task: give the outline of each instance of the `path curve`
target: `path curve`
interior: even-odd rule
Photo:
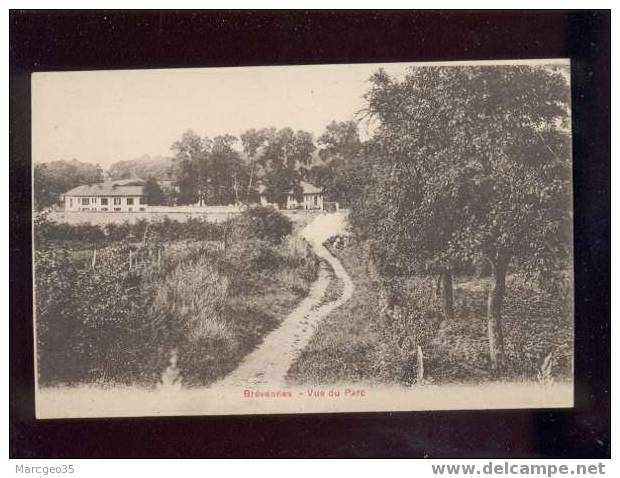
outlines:
[[[317,217],[301,231],[302,236],[310,243],[316,255],[330,264],[336,276],[342,280],[344,285],[342,295],[336,300],[319,306],[329,284],[329,273],[325,264],[321,262],[318,278],[313,284],[308,295],[284,320],[278,328],[266,336],[258,348],[248,355],[235,370],[221,380],[213,384],[212,387],[247,387],[259,385],[273,387],[285,387],[285,376],[293,362],[308,343],[318,323],[332,311],[352,298],[354,287],[350,277],[338,259],[331,254],[322,243],[332,235],[345,233],[346,215],[340,212],[331,214],[323,214]]]

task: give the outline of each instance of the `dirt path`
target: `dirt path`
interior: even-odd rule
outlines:
[[[268,335],[260,346],[246,357],[236,370],[220,381],[215,383],[212,387],[245,387],[259,385],[267,385],[271,387],[285,386],[285,376],[292,363],[307,344],[320,320],[333,310],[349,300],[353,292],[353,282],[340,262],[323,246],[323,242],[329,237],[335,234],[344,233],[346,218],[343,213],[320,215],[300,232],[312,246],[316,254],[331,265],[336,276],[344,282],[343,294],[335,301],[319,306],[322,298],[329,284],[329,274],[326,266],[322,263],[318,278],[312,286],[308,295],[294,311],[290,313],[278,328]]]

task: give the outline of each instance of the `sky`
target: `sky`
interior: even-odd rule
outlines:
[[[382,65],[390,74],[401,76],[407,65],[401,64],[373,64],[157,70],[141,70],[39,73],[32,76],[33,99],[32,107],[33,161],[42,162],[73,158],[107,167],[116,161],[134,159],[144,155],[171,155],[170,146],[188,129],[192,129],[202,136],[212,137],[228,133],[238,136],[249,128],[288,127],[310,131],[318,138],[329,122],[349,120],[364,106],[363,96],[368,88],[368,78]]]
[[[250,128],[288,127],[310,131],[318,138],[329,122],[351,120],[364,105],[363,96],[369,86],[368,79],[380,66],[393,76],[401,77],[408,67],[421,63],[387,63],[383,64],[367,64],[144,70],[126,70],[36,73],[32,77],[32,156],[34,162],[75,159],[108,167],[114,162],[138,158],[144,155],[171,155],[170,146],[188,129],[192,129],[202,136],[212,137],[223,134],[239,135]]]

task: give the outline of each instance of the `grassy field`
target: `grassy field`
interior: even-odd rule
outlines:
[[[363,244],[352,242],[350,246],[333,252],[338,256],[354,281],[355,293],[351,301],[333,312],[318,327],[308,346],[289,370],[288,378],[291,384],[326,384],[367,382],[412,384],[416,379],[416,345],[420,344],[424,354],[425,381],[438,384],[473,383],[493,381],[489,371],[486,325],[486,279],[461,278],[455,282],[455,320],[440,326],[441,312],[435,295],[433,278],[410,278],[404,286],[408,302],[407,310],[397,319],[387,317],[381,307],[380,282],[366,263]],[[515,381],[569,380],[572,376],[573,338],[571,299],[567,296],[549,294],[520,282],[519,276],[510,276],[508,282],[504,314],[504,330],[506,345],[506,363],[504,379]]]
[[[192,230],[192,238],[131,244],[125,240],[88,243],[87,239],[77,242],[78,248],[71,249],[72,241],[42,241],[35,258],[37,347],[39,383],[45,385],[96,384],[157,385],[173,356],[176,360],[174,374],[184,386],[203,386],[226,375],[306,296],[318,270],[318,260],[304,240],[290,233],[290,226],[269,212],[270,232],[278,220],[282,226],[282,236],[267,238],[256,237],[257,226],[244,233],[242,228],[225,246],[222,241],[198,240]]]

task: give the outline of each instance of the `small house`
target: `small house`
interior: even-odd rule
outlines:
[[[292,190],[288,194],[286,204],[286,209],[322,210],[324,205],[323,202],[323,192],[321,188],[317,187],[310,183],[303,181],[299,182],[303,192],[303,199],[298,202]],[[265,193],[265,189],[264,185],[259,185],[259,191],[260,203],[265,206],[270,204]]]
[[[146,202],[144,196],[144,189],[145,181],[139,178],[129,179],[113,180],[86,185],[82,185],[68,191],[64,195],[65,212],[139,212],[146,211]]]

